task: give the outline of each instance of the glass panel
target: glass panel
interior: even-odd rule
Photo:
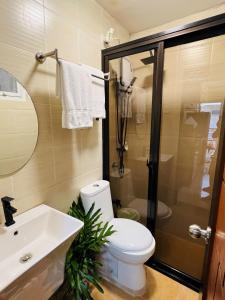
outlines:
[[[130,56],[110,61],[110,69],[112,80],[110,80],[109,89],[110,135],[110,177],[111,189],[114,206],[115,215],[136,220],[146,225],[147,213],[148,185],[148,170],[146,163],[149,157],[151,114],[152,93],[153,79],[153,61],[154,51],[148,51]]]
[[[201,279],[205,248],[205,243],[203,239],[195,240],[188,236],[188,225],[197,224],[206,230],[209,218],[219,139],[223,106],[225,94],[225,36],[218,37],[174,47],[165,50],[165,56],[163,96],[163,106],[158,187],[158,208],[156,228],[156,258],[165,263],[196,278]]]

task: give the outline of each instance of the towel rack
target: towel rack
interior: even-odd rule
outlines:
[[[46,58],[49,57],[56,59],[57,62],[59,62],[58,51],[58,49],[53,49],[55,50],[45,53],[41,52],[37,52],[35,56],[36,60],[40,63],[41,63],[41,64],[45,62]],[[110,72],[106,73],[104,73],[104,78],[100,77],[96,75],[92,74],[90,75],[92,76],[99,79],[106,81],[109,81],[110,79]]]

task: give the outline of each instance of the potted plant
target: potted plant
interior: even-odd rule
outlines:
[[[79,195],[77,204],[74,200],[68,214],[79,219],[85,223],[78,236],[73,242],[67,254],[65,269],[69,295],[75,300],[92,299],[91,292],[91,286],[96,287],[100,292],[104,292],[100,284],[101,278],[99,274],[99,269],[102,265],[97,258],[101,251],[101,248],[108,242],[107,238],[114,233],[113,226],[109,226],[108,222],[104,224],[99,220],[101,215],[101,209],[94,211],[94,203],[86,214],[82,202],[81,198]]]

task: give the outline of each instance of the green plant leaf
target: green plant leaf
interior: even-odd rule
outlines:
[[[80,195],[76,203],[74,200],[68,212],[68,214],[83,221],[84,225],[76,238],[73,242],[67,254],[65,267],[66,277],[70,287],[68,293],[72,294],[75,300],[93,300],[90,289],[90,283],[94,285],[100,292],[104,292],[100,284],[101,278],[99,271],[102,265],[98,259],[98,255],[101,251],[102,247],[108,242],[107,238],[115,232],[112,225],[110,227],[108,223],[104,223],[100,220],[101,214],[101,209],[94,210],[94,202],[86,214],[82,202]]]
[[[89,275],[81,272],[83,277],[85,278],[90,282],[102,293],[104,293],[104,290],[103,289],[94,277],[94,276]]]
[[[83,294],[86,298],[86,299],[90,300],[94,300],[91,295],[90,292],[90,291],[87,285],[85,285],[82,281],[81,284],[81,289]]]

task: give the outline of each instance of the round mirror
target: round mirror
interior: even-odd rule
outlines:
[[[36,112],[32,101],[29,95],[22,85],[17,80],[14,76],[3,69],[0,68],[0,176],[8,175],[16,171],[25,165],[31,157],[36,145],[38,136],[38,122]]]

